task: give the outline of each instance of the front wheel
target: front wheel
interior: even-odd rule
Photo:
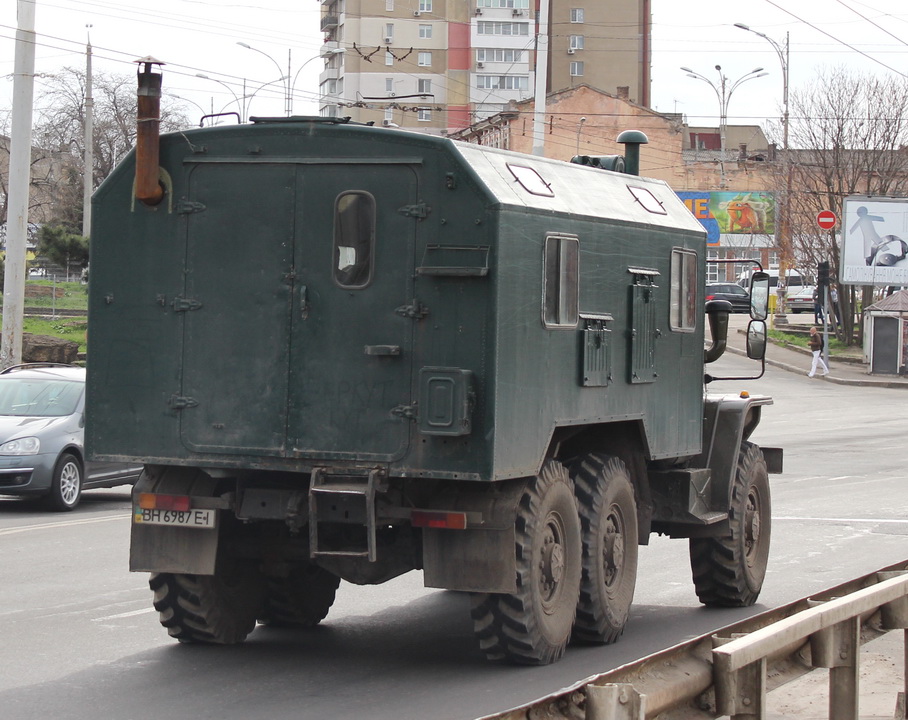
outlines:
[[[690,559],[694,583],[700,603],[710,606],[741,607],[753,605],[759,596],[765,576],[769,556],[771,519],[770,491],[766,463],[760,448],[752,443],[743,442],[740,451],[732,490],[729,517],[730,535],[713,538],[690,539]]]
[[[579,602],[572,637],[583,642],[606,644],[615,642],[622,634],[628,618],[635,589],[638,554],[637,513],[633,487],[627,467],[618,458],[592,453],[581,458],[572,466],[572,470],[582,529],[582,574]]]
[[[516,538],[517,590],[514,594],[475,593],[472,597],[472,615],[475,633],[488,659],[503,659],[519,664],[542,665],[554,662],[562,656],[569,640],[579,595],[581,557],[580,522],[567,471],[559,462],[548,461],[538,476],[529,480],[519,502],[515,524]]]
[[[78,504],[81,497],[83,477],[82,465],[76,457],[69,453],[62,453],[54,468],[50,492],[46,499],[46,503],[50,509],[57,511],[72,511]]]

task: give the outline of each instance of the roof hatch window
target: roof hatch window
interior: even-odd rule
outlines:
[[[507,166],[511,173],[524,190],[534,195],[549,197],[554,197],[554,193],[551,187],[534,168],[507,163]]]

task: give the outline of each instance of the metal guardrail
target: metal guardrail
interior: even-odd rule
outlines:
[[[734,720],[763,720],[766,716],[766,694],[817,668],[829,668],[829,720],[858,720],[860,646],[893,629],[904,631],[903,686],[894,698],[895,720],[905,720],[905,699],[908,694],[908,560],[778,608],[758,615],[594,677],[529,704],[481,720],[603,720],[702,719],[729,716]]]

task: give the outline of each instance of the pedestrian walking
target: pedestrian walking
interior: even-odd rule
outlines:
[[[812,352],[813,357],[811,369],[807,374],[811,378],[815,376],[818,367],[821,367],[821,376],[825,376],[829,374],[829,369],[821,356],[824,346],[823,336],[818,332],[817,327],[811,327],[809,333],[809,346]]]
[[[815,316],[814,320],[816,324],[823,322],[824,318],[823,298],[819,288],[815,288],[813,293],[814,311]]]

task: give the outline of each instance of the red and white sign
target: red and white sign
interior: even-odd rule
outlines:
[[[816,221],[819,227],[823,229],[832,229],[838,223],[838,218],[834,212],[827,210],[823,210],[817,214]]]

